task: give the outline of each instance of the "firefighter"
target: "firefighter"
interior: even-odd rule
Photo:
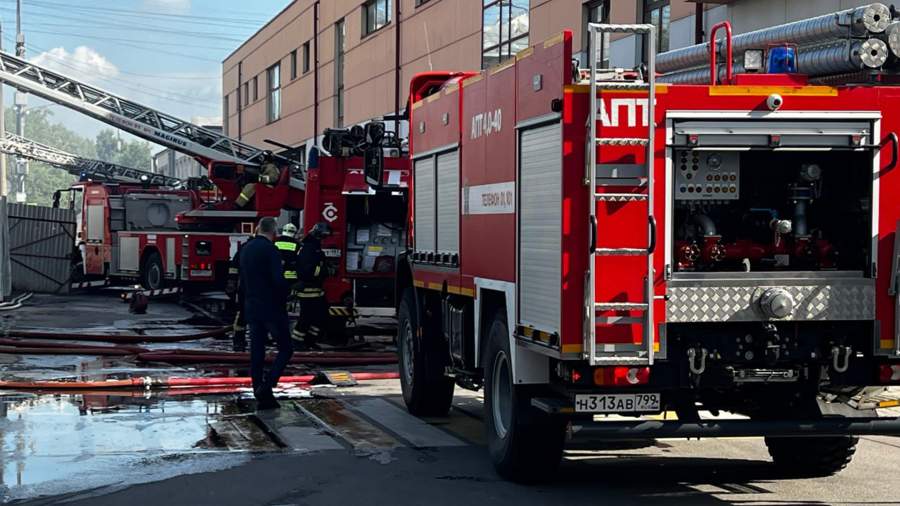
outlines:
[[[242,288],[240,284],[240,263],[241,245],[239,245],[237,250],[231,260],[229,266],[226,284],[226,293],[229,297],[230,303],[234,309],[235,317],[232,326],[232,344],[234,352],[242,352],[246,350],[246,325],[244,315],[244,297]]]
[[[300,314],[292,334],[296,347],[300,349],[317,347],[316,343],[322,336],[328,310],[322,283],[327,275],[327,268],[321,242],[326,237],[331,234],[330,227],[325,222],[320,222],[306,235],[301,243],[297,262],[298,272],[298,282],[295,286],[294,296],[300,300]]]
[[[255,237],[242,247],[240,262],[240,281],[244,295],[244,309],[250,337],[251,376],[254,394],[258,402],[257,409],[273,409],[279,407],[272,391],[293,354],[290,325],[286,308],[289,286],[284,278],[279,251],[274,245],[277,229],[276,221],[269,216],[260,220]],[[269,334],[275,342],[278,352],[268,374],[264,374],[266,343]]]
[[[280,170],[274,161],[273,154],[267,151],[264,155],[262,163],[259,170],[258,182],[271,187],[277,184],[281,174]],[[241,192],[235,202],[238,208],[242,208],[254,197],[256,190],[256,182],[250,182],[243,185]]]
[[[282,259],[285,278],[291,286],[297,282],[297,260],[300,246],[296,238],[297,227],[291,223],[287,223],[282,229],[282,233],[276,238],[275,245],[279,250]]]

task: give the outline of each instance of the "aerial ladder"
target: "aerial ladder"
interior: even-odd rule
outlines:
[[[14,134],[6,133],[5,137],[0,139],[0,152],[44,163],[67,172],[79,178],[102,182],[137,184],[143,184],[151,186],[171,188],[182,188],[185,184],[181,179],[147,171],[140,170],[104,161],[82,157]]]
[[[303,167],[289,159],[145,106],[0,51],[0,81],[21,90],[81,113],[149,141],[193,157],[208,170],[209,179],[218,187],[221,197],[218,202],[185,212],[179,218],[180,223],[193,224],[205,222],[236,222],[266,216],[278,216],[282,209],[302,209],[306,184]],[[277,164],[280,175],[277,182],[265,184],[260,179],[261,167],[271,163]],[[243,188],[249,184],[255,185],[254,200],[242,208],[235,203]]]

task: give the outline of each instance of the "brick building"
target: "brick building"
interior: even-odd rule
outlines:
[[[660,51],[692,44],[713,24],[728,18],[738,33],[869,3],[865,0],[709,0],[699,6],[696,0],[295,0],[223,61],[223,114],[225,133],[262,147],[267,138],[296,146],[310,141],[328,127],[352,125],[405,108],[406,84],[414,73],[431,70],[468,70],[488,67],[535,43],[549,38],[566,28],[574,30],[575,47],[584,50],[584,28],[588,21],[651,22],[660,27],[658,45]],[[612,41],[607,53],[614,66],[633,66],[643,42],[626,36]],[[702,12],[699,24],[695,13]]]

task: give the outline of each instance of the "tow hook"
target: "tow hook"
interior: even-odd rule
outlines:
[[[691,348],[687,350],[689,368],[691,373],[698,376],[705,372],[706,364],[706,359],[708,355],[708,351],[704,348]]]
[[[841,345],[843,346],[834,346],[831,351],[833,362],[833,369],[839,373],[843,373],[847,371],[849,367],[849,360],[852,353],[852,347]]]

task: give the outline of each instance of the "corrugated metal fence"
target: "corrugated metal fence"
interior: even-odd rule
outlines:
[[[70,286],[75,229],[75,214],[73,210],[18,204],[7,204],[11,274],[13,290],[52,293],[67,293]]]
[[[0,301],[4,300],[11,295],[12,286],[11,281],[11,275],[9,243],[9,232],[7,210],[7,198],[4,196],[0,196]]]

